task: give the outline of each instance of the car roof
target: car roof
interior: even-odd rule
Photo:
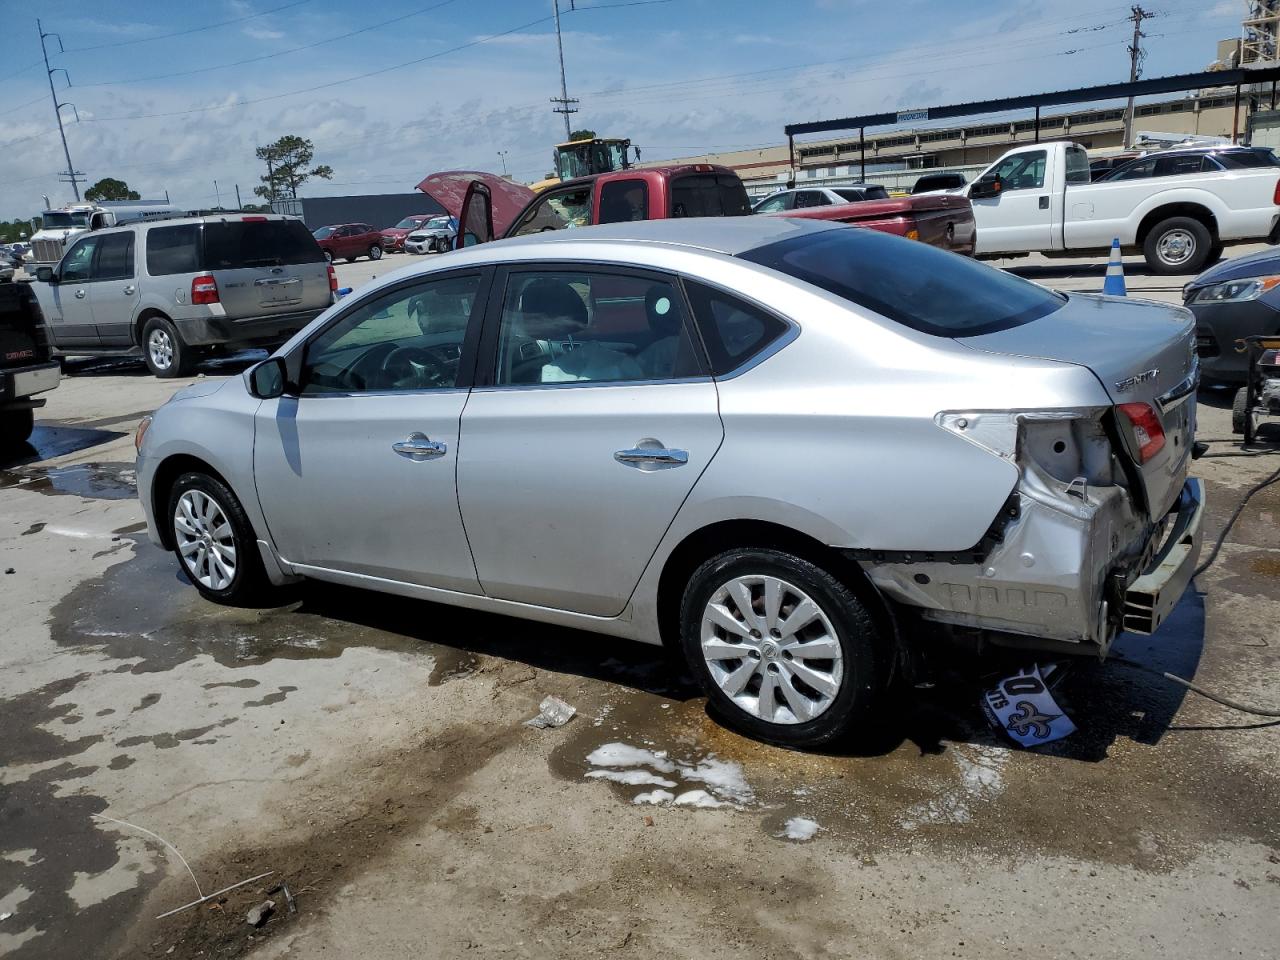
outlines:
[[[708,173],[736,175],[732,169],[719,165],[701,163],[703,164],[672,164],[647,167],[630,167],[623,170],[611,171],[574,178],[552,185],[548,190],[558,190],[564,187],[590,184],[599,181],[618,179],[662,179],[690,173]]]
[[[544,246],[573,242],[622,242],[699,248],[711,252],[735,256],[764,245],[805,233],[817,233],[832,229],[851,229],[842,223],[793,218],[744,215],[731,217],[675,218],[620,223],[551,231],[482,244],[459,252],[492,250],[510,252],[517,247],[537,245]]]

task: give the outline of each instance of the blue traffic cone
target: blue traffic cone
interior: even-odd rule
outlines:
[[[1103,295],[1120,296],[1127,296],[1126,290],[1119,238],[1114,238],[1112,244],[1109,261],[1108,262],[1102,291]]]

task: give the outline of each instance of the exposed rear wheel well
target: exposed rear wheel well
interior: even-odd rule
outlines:
[[[782,550],[800,557],[824,569],[849,587],[866,605],[886,639],[897,646],[897,633],[893,613],[887,602],[855,561],[847,559],[830,547],[811,537],[787,527],[759,520],[732,520],[715,523],[692,533],[679,544],[667,559],[659,579],[657,601],[660,636],[665,647],[676,654],[681,650],[679,635],[679,608],[684,591],[693,573],[702,563],[723,552],[735,548],[761,547]]]
[[[1172,217],[1187,217],[1198,221],[1204,225],[1216,243],[1218,235],[1216,220],[1211,211],[1201,205],[1193,203],[1173,203],[1156,208],[1147,214],[1140,223],[1136,238],[1136,245],[1142,245],[1153,228],[1159,223]]]
[[[195,456],[180,454],[165,459],[158,467],[154,476],[151,489],[153,515],[162,541],[167,549],[173,549],[172,537],[167,515],[170,492],[179,477],[188,472],[198,472],[206,474],[222,483],[230,490],[235,490],[219,472],[204,461]]]

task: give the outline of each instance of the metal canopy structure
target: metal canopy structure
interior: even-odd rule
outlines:
[[[1129,81],[1044,93],[892,112],[883,112],[843,118],[785,125],[784,131],[788,138],[790,165],[795,168],[794,137],[798,135],[849,130],[859,130],[862,174],[865,178],[865,131],[867,127],[886,126],[907,122],[956,118],[1024,109],[1034,109],[1036,117],[1036,139],[1039,139],[1039,116],[1041,107],[1155,95],[1214,87],[1235,87],[1237,114],[1241,85],[1271,82],[1274,96],[1275,84],[1280,78],[1280,66],[1260,68],[1208,71]]]

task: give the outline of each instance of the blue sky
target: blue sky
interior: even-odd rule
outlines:
[[[7,29],[0,37],[0,218],[31,215],[42,197],[71,198],[55,174],[65,168],[40,55],[35,16],[61,37],[66,53],[51,39],[52,65],[68,70],[72,87],[57,73],[59,97],[76,105],[80,122],[65,108],[72,160],[90,179],[117,176],[148,197],[165,193],[183,206],[213,205],[215,179],[225,203],[237,182],[246,201],[262,172],[252,149],[288,132],[312,138],[335,179],[304,186],[304,195],[408,191],[429,172],[452,168],[501,170],[500,150],[510,171],[527,181],[542,176],[564,127],[548,100],[560,92],[550,0],[384,0],[363,4],[345,0],[118,0],[110,3],[0,0]],[[633,139],[648,159],[780,142],[785,122],[1058,89],[1127,79],[1128,0],[1079,0],[1072,4],[991,0],[667,0],[645,3],[623,0],[561,0],[569,94],[582,100],[574,124]],[[1149,0],[1146,76],[1201,70],[1214,58],[1214,41],[1239,34],[1240,0]]]

